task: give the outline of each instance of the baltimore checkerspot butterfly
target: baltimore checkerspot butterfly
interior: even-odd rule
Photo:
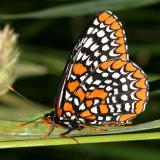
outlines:
[[[45,115],[44,120],[51,125],[53,130],[55,124],[68,129],[62,136],[73,130],[80,130],[86,127],[91,127],[105,125],[124,125],[131,124],[132,120],[141,114],[145,110],[145,106],[148,99],[148,92],[149,88],[147,78],[144,72],[136,64],[129,60],[128,49],[125,32],[119,19],[109,11],[101,11],[95,15],[91,21],[88,24],[82,33],[75,47],[72,52],[63,72],[55,100],[54,111]]]

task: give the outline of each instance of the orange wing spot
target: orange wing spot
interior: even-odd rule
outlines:
[[[87,72],[87,69],[83,64],[79,63],[77,65],[76,63],[73,67],[73,70],[74,74],[78,75],[82,75],[83,73]]]
[[[138,69],[131,63],[127,63],[125,69],[130,72],[135,71]]]
[[[96,116],[94,115],[90,115],[92,116],[86,117],[86,119],[91,120],[95,120],[96,118]]]
[[[142,111],[143,113],[145,101],[141,100],[142,101],[138,101],[136,104],[135,109],[136,114],[140,114]]]
[[[100,89],[95,89],[95,90],[91,92],[87,92],[86,95],[87,98],[92,98],[90,99],[94,98],[98,98],[105,99],[107,97],[108,93],[107,92]]]
[[[125,115],[121,115],[119,119],[119,122],[126,122],[126,121],[136,117],[137,114],[123,114]]]
[[[82,89],[83,88],[79,88],[76,93],[76,96],[78,96],[81,102],[84,98],[85,96],[85,94]]]
[[[114,69],[118,69],[125,65],[127,62],[125,61],[120,60],[116,60],[112,65],[113,70]]]
[[[107,105],[103,104],[98,107],[100,107],[100,111],[103,115],[104,114],[108,113],[108,109]]]
[[[121,54],[126,53],[126,48],[124,44],[122,45],[120,45],[116,50],[116,52]]]
[[[147,79],[143,78],[142,79],[135,83],[135,86],[139,88],[147,88],[146,84],[146,80]]]
[[[104,70],[106,69],[110,66],[111,66],[114,61],[112,60],[104,62],[99,66]]]
[[[115,34],[116,37],[123,37],[124,36],[123,31],[124,30],[120,29],[116,31]]]
[[[80,83],[79,84],[78,80],[71,82],[68,83],[68,88],[70,92],[72,92],[78,87]]]
[[[67,103],[65,103],[63,108],[65,112],[69,111],[70,112],[74,114],[75,114],[75,112],[71,103],[65,102]]]
[[[102,12],[104,13],[100,14],[98,18],[100,22],[101,21],[102,22],[103,21],[110,16],[110,14],[106,12]]]
[[[82,117],[88,117],[92,115],[92,113],[88,110],[83,111],[80,115]]]
[[[146,100],[147,98],[147,89],[142,89],[136,93],[137,98],[141,99],[142,100]]]
[[[125,43],[124,37],[122,37],[118,38],[115,42],[118,44],[122,44],[121,45]]]
[[[127,54],[122,54],[119,58],[119,59],[126,60],[127,60]]]
[[[121,27],[119,23],[116,21],[111,25],[111,29],[116,30],[117,30]]]
[[[116,18],[113,16],[111,16],[105,20],[105,24],[108,25],[109,25],[116,21]]]
[[[140,72],[142,71],[138,70],[133,74],[134,77],[139,78],[143,78],[145,76]]]
[[[91,107],[91,106],[93,103],[93,101],[91,100],[86,100],[86,102],[85,103],[87,107]]]

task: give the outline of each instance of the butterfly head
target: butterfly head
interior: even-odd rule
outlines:
[[[55,122],[55,116],[54,112],[49,112],[51,113],[46,113],[43,118],[42,121],[43,122],[46,124],[54,124]]]

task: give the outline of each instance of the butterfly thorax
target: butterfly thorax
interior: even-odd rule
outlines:
[[[48,120],[46,121],[51,121],[52,123],[57,125],[60,126],[64,127],[64,128],[72,130],[76,129],[80,129],[80,123],[74,115],[71,120],[71,116],[70,118],[68,114],[68,116],[65,114],[64,114],[59,117],[58,116],[53,110],[52,112],[45,114],[44,119]]]

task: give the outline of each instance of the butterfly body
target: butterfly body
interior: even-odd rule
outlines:
[[[81,129],[88,126],[95,126],[115,124],[116,125],[123,125],[130,124],[132,120],[144,111],[146,103],[148,99],[148,90],[149,90],[147,78],[143,71],[136,64],[129,60],[128,51],[128,47],[126,43],[126,37],[122,25],[116,16],[108,11],[101,11],[93,18],[82,33],[71,55],[65,68],[60,82],[55,100],[55,112],[47,114],[46,118],[50,118],[52,122],[66,128],[70,131],[76,129]]]

